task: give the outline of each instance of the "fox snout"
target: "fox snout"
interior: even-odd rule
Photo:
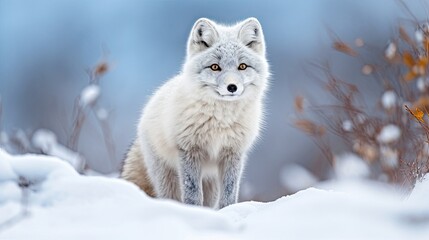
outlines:
[[[239,96],[243,93],[244,89],[244,86],[239,75],[238,74],[230,73],[226,73],[225,75],[220,77],[220,81],[218,81],[218,86],[217,90],[220,95],[225,96]]]
[[[237,85],[233,84],[229,84],[227,87],[227,90],[232,93],[236,92],[238,89]]]

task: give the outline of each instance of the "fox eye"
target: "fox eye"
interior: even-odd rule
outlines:
[[[248,66],[244,63],[242,63],[238,66],[238,70],[245,70],[247,67]]]
[[[219,65],[217,64],[212,64],[210,67],[212,71],[220,71],[221,69]]]

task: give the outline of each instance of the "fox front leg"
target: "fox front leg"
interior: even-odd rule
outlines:
[[[221,185],[220,190],[219,209],[235,203],[238,201],[239,185],[242,169],[242,158],[241,154],[237,153],[232,149],[223,149],[220,155],[221,159],[220,174],[221,179],[220,184]]]
[[[198,147],[194,147],[189,150],[183,150],[181,160],[181,173],[182,195],[182,200],[185,204],[198,205],[203,205],[203,199],[201,167],[201,162],[206,158],[207,154]]]

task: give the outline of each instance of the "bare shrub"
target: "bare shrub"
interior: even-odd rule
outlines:
[[[81,131],[86,122],[90,120],[90,113],[94,116],[96,123],[103,135],[102,144],[104,144],[110,158],[107,162],[112,166],[115,161],[116,152],[109,122],[110,112],[98,103],[101,94],[100,83],[103,76],[110,70],[110,66],[108,62],[103,60],[91,69],[87,70],[88,82],[86,86],[75,99],[72,115],[72,125],[64,145],[57,140],[57,134],[47,129],[34,129],[31,131],[26,131],[18,129],[10,133],[3,132],[1,123],[3,106],[0,98],[0,146],[9,152],[22,154],[25,153],[36,153],[56,156],[68,162],[79,172],[83,173],[89,169],[88,162],[83,154],[79,152],[78,148]]]
[[[358,87],[336,76],[329,64],[314,64],[323,74],[322,80],[326,91],[334,100],[334,104],[328,105],[314,104],[310,102],[308,108],[303,105],[303,101],[309,101],[303,96],[296,96],[295,107],[298,118],[295,122],[296,127],[312,137],[324,154],[329,163],[334,166],[336,158],[332,152],[332,145],[328,144],[326,134],[322,134],[321,129],[326,129],[329,134],[338,136],[351,152],[359,156],[369,167],[371,172],[370,178],[403,186],[408,189],[412,188],[416,180],[421,179],[429,170],[429,128],[427,120],[427,115],[429,107],[429,21],[417,21],[414,15],[411,24],[398,26],[396,34],[390,40],[384,49],[377,49],[378,57],[374,62],[370,62],[363,57],[367,52],[374,52],[374,49],[366,48],[364,38],[357,38],[353,46],[334,36],[333,43],[334,50],[352,57],[360,67],[361,72],[354,74],[370,75],[381,84],[379,102],[367,107],[363,94]]]

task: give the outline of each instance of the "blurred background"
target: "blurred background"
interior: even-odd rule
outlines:
[[[356,74],[361,67],[351,63],[348,57],[331,51],[333,34],[350,43],[362,37],[376,49],[383,50],[401,20],[410,17],[398,1],[386,0],[340,0],[230,1],[152,1],[122,0],[96,1],[0,0],[0,96],[2,107],[0,118],[1,143],[4,147],[12,141],[19,141],[22,149],[10,148],[9,151],[17,153],[34,151],[34,133],[39,129],[46,129],[55,134],[57,142],[68,147],[77,113],[76,101],[93,78],[87,71],[104,65],[99,80],[99,95],[94,93],[86,96],[98,96],[91,111],[87,111],[75,149],[87,162],[88,168],[103,174],[117,172],[127,150],[136,135],[136,125],[142,108],[154,90],[171,77],[179,72],[185,56],[187,38],[194,21],[201,17],[206,17],[221,23],[233,23],[252,16],[258,18],[263,27],[272,74],[271,86],[266,103],[267,111],[265,128],[261,137],[249,157],[241,189],[241,198],[265,201],[272,200],[298,190],[289,183],[294,180],[311,183],[330,178],[326,171],[317,171],[330,167],[312,140],[294,128],[294,96],[301,94],[318,102],[328,101],[324,90],[314,76],[312,63],[329,61],[338,75],[348,75],[347,79],[360,87],[362,92],[368,93],[367,102],[376,101],[384,90],[367,76]],[[427,1],[411,0],[406,2],[416,16],[424,17],[428,9]],[[342,148],[340,143],[336,150],[341,153]],[[105,143],[106,136],[113,142]]]

